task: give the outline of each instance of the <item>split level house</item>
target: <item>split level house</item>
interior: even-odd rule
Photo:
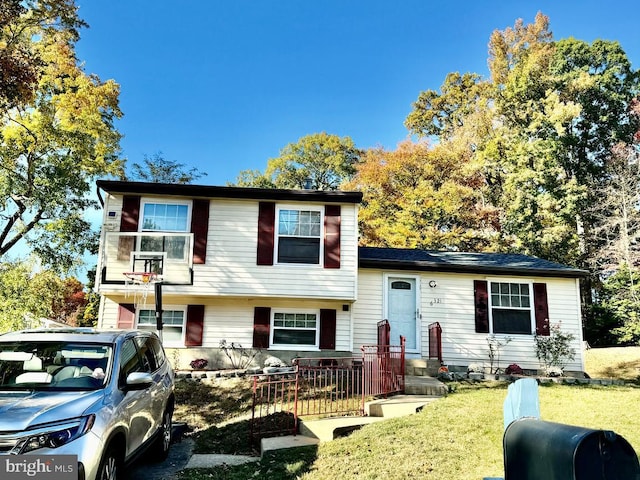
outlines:
[[[184,369],[192,359],[207,358],[212,366],[224,358],[219,349],[221,340],[260,352],[259,358],[273,355],[288,363],[295,357],[342,357],[360,353],[362,345],[376,345],[379,320],[389,320],[392,345],[406,337],[406,358],[463,368],[473,363],[490,367],[489,338],[501,342],[498,367],[516,363],[524,369],[540,369],[534,347],[534,335],[548,335],[553,324],[574,335],[575,359],[567,364],[566,371],[584,372],[579,281],[587,272],[533,257],[515,254],[440,252],[405,249],[363,247],[358,245],[358,210],[363,194],[356,192],[265,189],[110,181],[96,183],[104,209],[96,285],[101,298],[98,327],[156,329],[156,305],[160,305],[163,341],[171,357]]]

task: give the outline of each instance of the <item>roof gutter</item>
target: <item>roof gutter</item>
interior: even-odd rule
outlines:
[[[328,191],[260,188],[208,186],[202,185],[154,183],[102,180],[96,182],[98,188],[110,193],[122,194],[155,195],[167,195],[187,197],[247,199],[258,200],[282,200],[313,201],[335,203],[352,203],[357,204],[362,201],[363,192]]]
[[[504,274],[521,275],[524,273],[545,277],[568,278],[584,278],[589,276],[589,272],[585,270],[575,269],[539,269],[523,267],[509,267],[487,266],[463,265],[418,261],[414,262],[406,261],[370,259],[359,259],[359,268],[373,268],[402,270],[433,271],[455,273],[488,274]]]

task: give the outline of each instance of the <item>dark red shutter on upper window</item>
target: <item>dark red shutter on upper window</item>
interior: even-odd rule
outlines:
[[[535,318],[536,322],[536,334],[542,336],[550,336],[549,314],[546,283],[534,283],[533,285]]]
[[[324,268],[340,268],[340,239],[341,217],[341,209],[340,205],[325,205],[325,233],[324,256]]]
[[[332,309],[320,309],[320,349],[325,350],[335,350],[336,346],[336,310]]]
[[[185,337],[185,346],[201,346],[203,341],[204,319],[204,312],[205,308],[204,305],[188,305],[187,310],[186,328]]]
[[[121,216],[120,229],[121,232],[138,232],[138,227],[140,208],[140,196],[123,196],[122,212]]]
[[[271,316],[270,313],[271,309],[268,307],[255,307],[254,312],[253,342],[253,348],[269,348],[270,323]]]
[[[134,328],[136,311],[134,304],[119,304],[118,311],[117,328],[122,329],[130,329]]]
[[[274,257],[275,211],[275,203],[269,202],[259,202],[258,228],[257,265],[273,265]]]
[[[206,254],[209,219],[209,215],[210,201],[207,199],[194,199],[192,208],[191,231],[194,235],[193,258],[193,264],[206,264]]]
[[[475,324],[475,331],[478,333],[489,333],[488,286],[487,281],[474,280]]]

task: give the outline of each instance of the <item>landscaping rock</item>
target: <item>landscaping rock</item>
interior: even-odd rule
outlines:
[[[287,364],[277,357],[272,356],[267,358],[264,362],[264,364],[265,368],[270,367],[285,367],[286,365]]]

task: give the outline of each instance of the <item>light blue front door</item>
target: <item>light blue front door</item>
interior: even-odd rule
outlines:
[[[387,282],[387,318],[390,324],[391,330],[391,344],[398,345],[400,334],[406,338],[406,350],[410,352],[415,352],[418,350],[417,331],[417,322],[418,312],[417,308],[416,279],[409,277],[388,277]]]

